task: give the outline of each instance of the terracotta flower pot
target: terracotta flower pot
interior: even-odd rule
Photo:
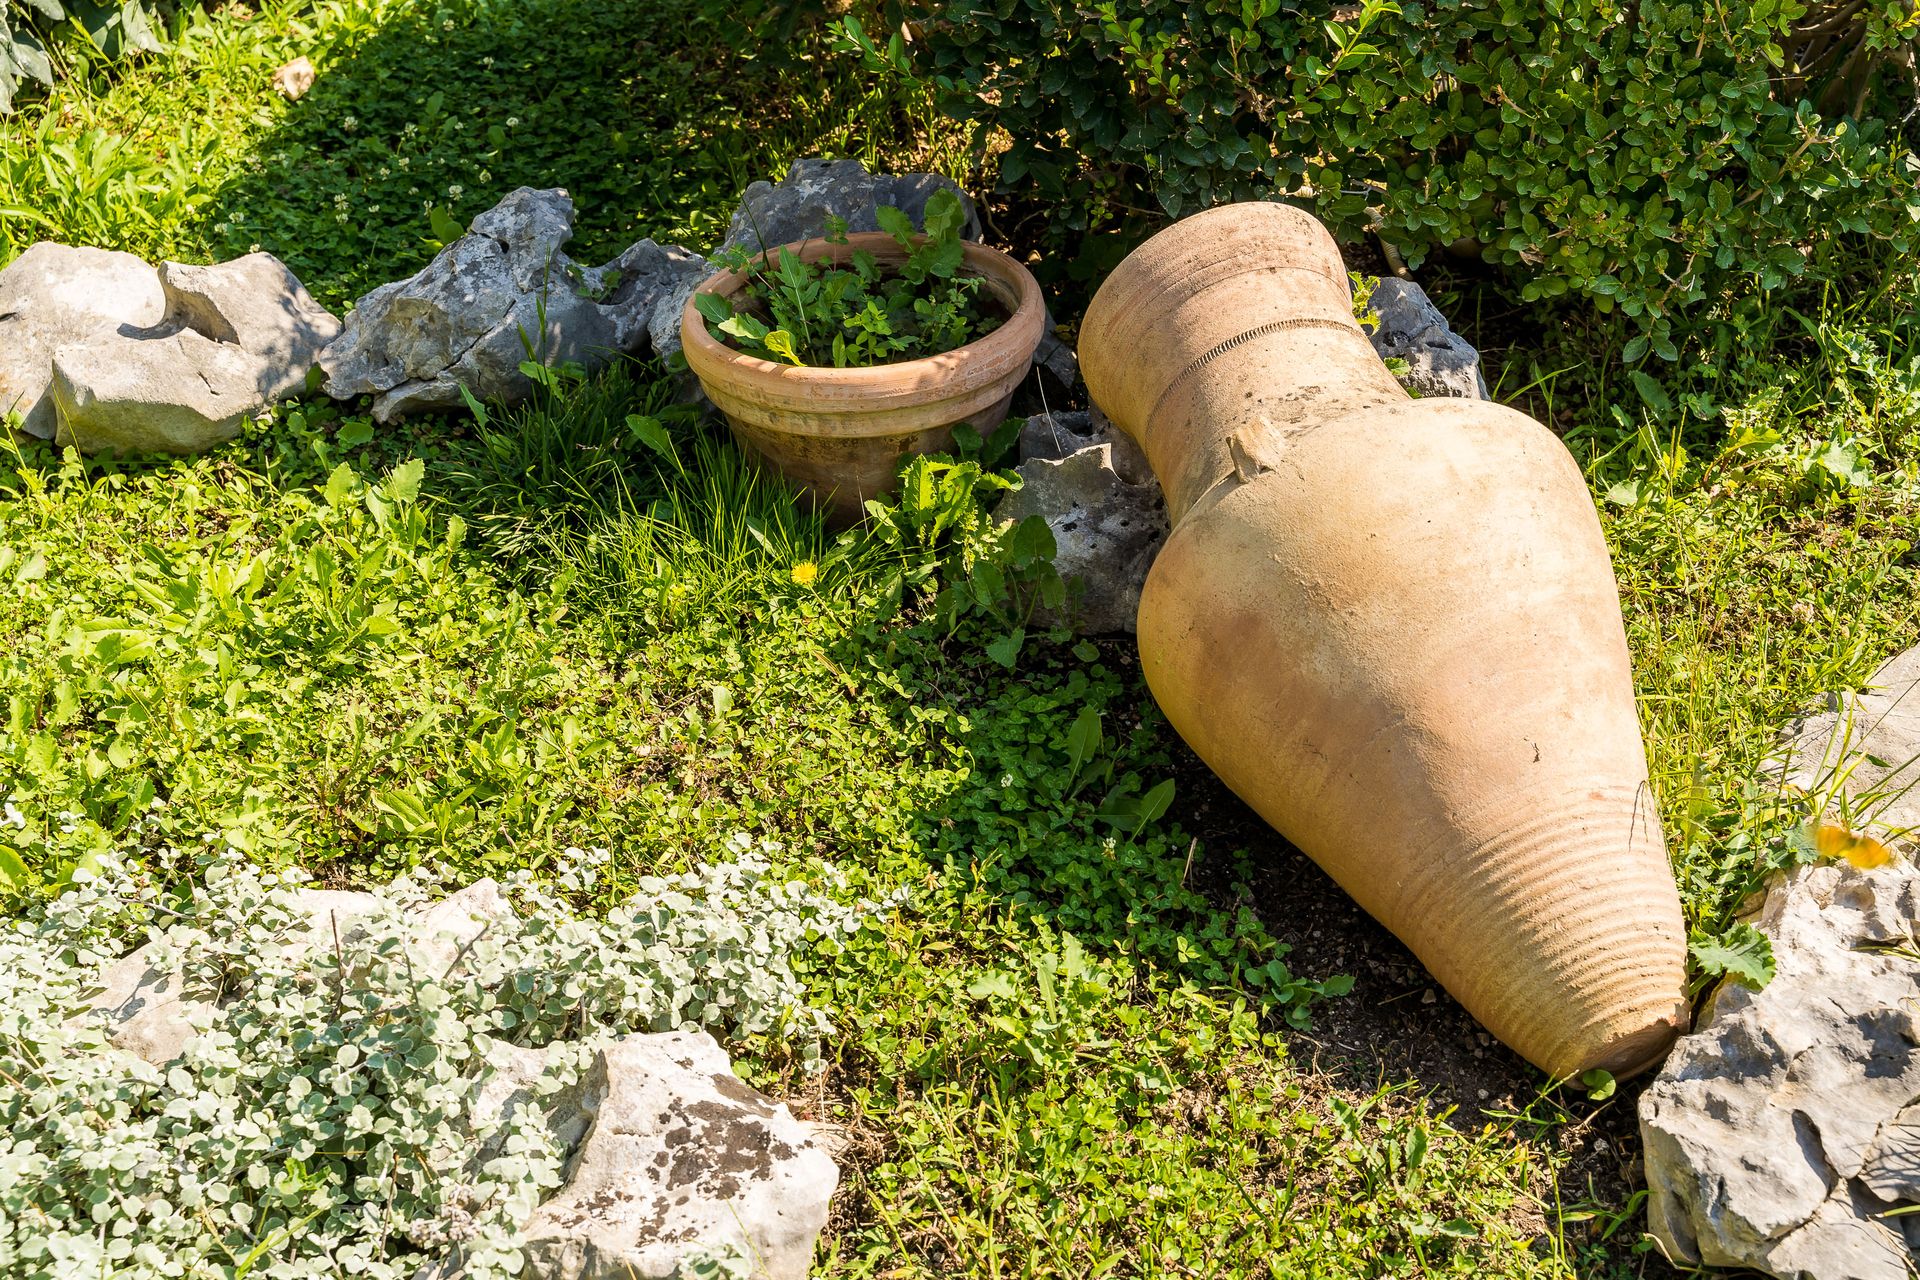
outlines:
[[[711,336],[690,297],[682,316],[682,342],[688,362],[710,398],[727,419],[740,445],[822,506],[837,525],[859,520],[865,500],[893,490],[902,459],[949,448],[954,427],[965,422],[986,433],[999,425],[1043,335],[1045,310],[1038,284],[1022,265],[994,249],[968,242],[963,262],[1010,314],[1004,323],[978,340],[941,355],[864,368],[798,367],[747,356]],[[876,232],[849,235],[844,246],[817,239],[787,245],[804,261],[846,262],[854,250],[865,249],[883,266],[902,263],[908,255],[888,234]],[[698,291],[733,297],[748,283],[745,273],[723,272],[704,282]]]
[[[1175,728],[1222,779],[1395,933],[1486,1028],[1542,1069],[1560,1076],[1600,1066],[1623,1076],[1657,1062],[1686,1023],[1684,923],[1647,780],[1626,644],[1607,547],[1580,469],[1554,435],[1521,413],[1487,402],[1407,398],[1353,319],[1344,265],[1326,229],[1302,211],[1266,202],[1215,208],[1157,234],[1119,266],[1096,295],[1081,330],[1081,365],[1094,400],[1146,450],[1176,527],[1149,574],[1138,616],[1139,645],[1147,682]]]

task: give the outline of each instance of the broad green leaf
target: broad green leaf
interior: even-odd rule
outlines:
[[[660,456],[671,457],[673,452],[670,436],[658,419],[650,416],[636,414],[627,416],[626,425],[638,442]]]
[[[1629,371],[1629,378],[1641,400],[1658,413],[1665,413],[1671,410],[1671,401],[1660,383],[1642,370],[1634,369]]]
[[[32,881],[31,873],[22,859],[10,846],[0,845],[0,887],[16,893],[24,892],[30,885]]]
[[[461,238],[464,233],[463,227],[448,212],[436,205],[429,212],[429,221],[433,237],[443,244],[449,244]]]
[[[358,476],[349,464],[342,462],[336,466],[330,475],[324,491],[324,497],[328,506],[336,509],[351,502]]]
[[[1175,783],[1173,779],[1166,779],[1144,794],[1139,804],[1139,819],[1136,831],[1141,830],[1163,816],[1170,806],[1175,794]]]
[[[924,230],[929,239],[938,240],[948,236],[957,236],[965,220],[965,211],[962,201],[951,189],[942,186],[927,200],[924,211]]]
[[[1750,924],[1738,922],[1717,938],[1696,937],[1689,942],[1689,952],[1699,971],[1711,976],[1724,976],[1754,990],[1763,989],[1775,975],[1775,964],[1768,937]]]
[[[394,501],[402,503],[411,502],[417,499],[425,468],[424,460],[413,458],[404,461],[393,468],[383,486],[388,497]]]
[[[1015,628],[1012,632],[984,646],[988,656],[1003,667],[1010,669],[1014,667],[1024,642],[1024,628]]]
[[[1101,715],[1096,708],[1089,706],[1081,710],[1070,729],[1067,738],[1069,778],[1077,778],[1082,768],[1099,750],[1102,740]]]

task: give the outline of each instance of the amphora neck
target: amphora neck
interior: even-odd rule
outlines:
[[[1289,205],[1261,203],[1224,206],[1183,220],[1153,237],[1115,270],[1095,296],[1081,329],[1079,356],[1089,392],[1102,410],[1146,451],[1176,524],[1211,491],[1277,466],[1290,436],[1351,412],[1407,399],[1353,316],[1350,285],[1336,245],[1319,221]]]

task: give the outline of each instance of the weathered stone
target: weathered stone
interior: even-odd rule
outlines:
[[[878,231],[877,209],[882,206],[898,207],[917,226],[923,225],[926,201],[943,188],[958,194],[967,213],[961,237],[977,240],[981,231],[973,203],[957,185],[943,176],[924,173],[902,175],[870,174],[859,160],[806,158],[796,161],[779,185],[760,180],[748,186],[721,249],[740,249],[753,253],[825,234],[829,215],[844,219],[850,232]]]
[[[167,302],[166,326],[197,332],[216,342],[237,347],[257,365],[256,382],[259,394],[268,402],[301,391],[320,354],[342,330],[339,319],[315,302],[295,275],[278,259],[267,253],[256,253],[208,267],[165,262],[158,271]]]
[[[1046,520],[1056,539],[1055,567],[1071,592],[1061,619],[1086,635],[1134,631],[1144,578],[1169,531],[1162,495],[1150,475],[1144,480],[1130,480],[1119,469],[1130,465],[1114,442],[1086,446],[1057,460],[1034,456],[1018,467],[1024,485],[1001,500],[995,518],[1008,523],[1037,514]],[[1041,609],[1044,620],[1053,620],[1053,611]]]
[[[299,100],[316,82],[317,71],[310,59],[304,55],[287,62],[274,70],[270,82],[274,90],[289,101]]]
[[[515,919],[514,909],[491,878],[486,878],[473,883],[433,903],[413,916],[409,922],[409,931],[416,945],[427,976],[442,980],[457,968],[470,948],[495,924]]]
[[[649,238],[636,243],[594,274],[596,287],[605,289],[605,306],[613,313],[616,344],[624,351],[649,346],[656,357],[665,358],[681,350],[680,317],[689,296],[714,271],[703,256],[677,246],[661,246]]]
[[[536,1049],[517,1045],[487,1036],[481,1058],[489,1069],[474,1091],[465,1119],[469,1131],[490,1130],[492,1135],[477,1145],[467,1163],[476,1170],[501,1153],[509,1135],[504,1126],[528,1108],[535,1108],[561,1148],[570,1152],[577,1147],[592,1122],[585,1087],[591,1080],[548,1094],[541,1094],[537,1084],[560,1060],[579,1052],[575,1042],[560,1041]]]
[[[1884,797],[1887,802],[1876,815],[1879,821],[1895,829],[1920,826],[1920,796],[1909,791],[1920,783],[1920,646],[1901,653],[1879,667],[1859,693],[1829,694],[1822,708],[1789,724],[1783,735],[1788,753],[1784,780],[1816,794],[1831,790],[1837,777],[1845,776],[1848,790],[1862,797]]]
[[[60,349],[52,363],[52,392],[58,416],[57,442],[90,453],[109,451],[130,452],[198,453],[235,437],[248,417],[265,406],[255,382],[256,366],[243,352],[188,330],[156,338],[115,337]]]
[[[1869,871],[1838,863],[1798,867],[1773,884],[1751,922],[1771,939],[1777,976],[1759,993],[1728,983],[1717,992],[1696,1033],[1683,1038],[1639,1106],[1649,1188],[1649,1228],[1677,1260],[1752,1269],[1795,1280],[1901,1280],[1918,1261],[1913,1216],[1883,1216],[1920,1198],[1920,964],[1894,949],[1911,950],[1920,931],[1920,870],[1904,859]],[[1826,710],[1790,726],[1787,777],[1820,795],[1844,784],[1877,825],[1897,830],[1920,825],[1920,801],[1905,792],[1920,731],[1920,649],[1883,666],[1865,693],[1833,698]]]
[[[122,331],[139,332],[160,324],[166,312],[166,298],[155,269],[134,255],[44,242],[32,246],[0,272],[0,415],[19,414],[24,432],[48,440],[56,433],[56,410],[49,388],[53,355],[58,348]]]
[[[1404,386],[1421,396],[1489,399],[1477,350],[1456,333],[1418,284],[1392,277],[1380,280],[1369,300],[1380,322],[1369,337],[1381,359],[1396,358],[1406,361],[1407,371],[1400,377]]]
[[[423,270],[406,280],[384,285],[360,299],[338,339],[321,356],[329,394],[341,399],[374,394],[373,416],[383,422],[408,413],[463,405],[462,388],[482,400],[513,404],[531,395],[534,383],[520,368],[524,361],[601,367],[617,354],[642,354],[662,321],[659,313],[675,293],[706,269],[698,256],[642,241],[602,268],[580,268],[562,250],[572,233],[575,207],[565,191],[521,188],[472,221],[469,233],[447,247]]]
[[[605,1047],[589,1071],[583,1096],[592,1123],[573,1158],[565,1187],[539,1207],[523,1232],[528,1280],[667,1280],[695,1250],[733,1244],[754,1260],[754,1275],[773,1280],[799,1280],[807,1274],[839,1172],[805,1124],[733,1076],[727,1054],[704,1032],[627,1036]]]
[[[1060,405],[1071,403],[1076,397],[1080,380],[1077,353],[1056,333],[1050,319],[1032,358],[1038,392],[1043,404]]]
[[[1019,441],[1020,456],[1023,461],[1037,458],[1058,461],[1074,453],[1099,445],[1112,445],[1111,464],[1119,478],[1131,485],[1156,483],[1145,455],[1131,439],[1115,428],[1105,414],[1096,406],[1087,411],[1060,412],[1031,416],[1023,425]]]
[[[301,389],[319,353],[338,331],[338,320],[314,302],[291,271],[269,254],[255,254],[205,268],[165,262],[156,274],[165,302],[164,314],[148,328],[120,325],[58,346],[51,354],[49,397],[55,411],[55,441],[88,451],[197,453],[237,435],[243,423],[276,400]]]
[[[150,943],[126,955],[105,970],[101,978],[102,990],[92,1001],[92,1008],[105,1013],[108,1045],[159,1066],[178,1058],[195,1034],[193,1022],[216,1009],[208,992],[186,990],[179,974],[154,968],[156,945]],[[306,926],[282,944],[299,948],[331,945],[335,929],[345,932],[351,922],[381,909],[381,899],[371,894],[306,889],[299,894],[300,905],[306,916]]]

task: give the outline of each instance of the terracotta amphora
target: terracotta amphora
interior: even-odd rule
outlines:
[[[1149,574],[1137,618],[1140,654],[1149,688],[1178,732],[1227,785],[1326,870],[1496,1036],[1545,1071],[1560,1077],[1600,1067],[1622,1076],[1655,1065],[1687,1022],[1684,923],[1647,776],[1616,586],[1601,528],[1579,468],[1555,435],[1519,412],[1486,402],[1407,397],[1353,318],[1350,288],[1335,242],[1315,218],[1282,204],[1217,207],[1161,231],[1124,261],[1097,292],[1081,329],[1081,364],[1092,398],[1147,452],[1176,527]]]

